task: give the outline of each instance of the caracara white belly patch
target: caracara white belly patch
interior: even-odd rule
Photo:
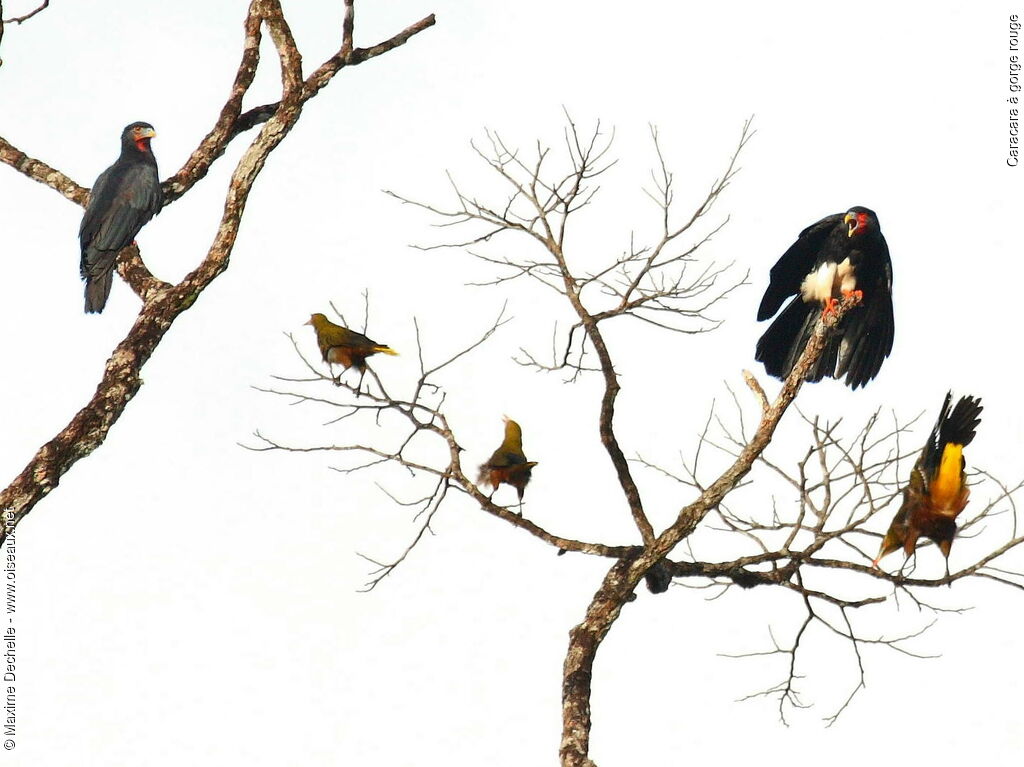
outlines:
[[[856,289],[856,279],[854,270],[848,258],[839,263],[829,262],[821,264],[818,269],[808,275],[803,281],[800,288],[801,296],[806,303],[823,302],[832,297],[840,291],[850,292]]]

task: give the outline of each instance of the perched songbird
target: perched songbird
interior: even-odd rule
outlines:
[[[918,538],[923,535],[935,542],[946,558],[948,575],[948,559],[956,530],[955,519],[966,506],[969,494],[964,469],[963,448],[973,440],[982,409],[979,399],[967,396],[962,397],[950,412],[951,393],[947,393],[939,417],[923,450],[912,471],[909,485],[905,488],[903,501],[886,534],[873,564],[876,568],[881,558],[902,547],[907,557],[914,554]]]
[[[523,453],[522,440],[522,431],[520,425],[506,416],[504,420],[505,425],[504,440],[487,461],[479,467],[478,484],[492,486],[492,496],[502,482],[517,489],[520,507],[522,504],[524,491],[531,478],[532,468],[538,464],[534,461],[528,461]]]
[[[328,365],[333,377],[332,364],[341,364],[345,370],[353,366],[361,373],[357,388],[358,392],[367,368],[366,358],[377,353],[384,353],[390,355],[399,354],[386,345],[379,344],[364,335],[329,321],[323,313],[312,314],[307,324],[314,328],[322,358]],[[340,375],[335,379],[335,383],[340,385]]]
[[[141,228],[162,209],[163,198],[156,161],[149,142],[156,135],[152,125],[136,121],[125,128],[121,136],[121,153],[116,162],[102,173],[94,183],[80,228],[81,261],[80,266],[81,275],[85,280],[85,309],[87,313],[102,312],[110,292],[113,272],[118,252],[132,243]]]
[[[763,362],[769,375],[784,379],[792,370],[814,330],[820,306],[827,313],[833,310],[840,295],[859,294],[863,302],[847,315],[832,336],[817,363],[808,373],[807,381],[818,381],[825,377],[846,378],[846,384],[853,388],[864,385],[877,375],[884,360],[892,350],[894,334],[891,262],[887,245],[874,212],[862,207],[853,207],[847,212],[829,216],[804,229],[771,270],[769,286],[762,299],[757,316],[758,322],[772,317],[789,296],[794,296],[757,343],[756,360]]]

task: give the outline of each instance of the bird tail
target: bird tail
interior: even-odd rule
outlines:
[[[108,271],[94,277],[91,276],[86,278],[85,290],[85,313],[99,313],[103,311],[112,286],[112,271]]]
[[[385,345],[375,345],[372,350],[375,353],[384,353],[389,355],[396,356],[399,354],[398,352]]]
[[[82,276],[85,280],[85,313],[99,313],[103,311],[112,287],[112,275],[117,253],[88,249],[83,254],[80,270]]]
[[[927,475],[931,480],[929,489],[933,504],[941,508],[951,508],[959,512],[967,502],[967,490],[963,485],[963,471],[964,467],[963,448],[973,440],[982,409],[979,399],[968,396],[961,397],[950,412],[951,392],[948,392],[938,419],[932,433],[925,462]]]
[[[776,318],[759,340],[756,349],[755,359],[763,363],[768,374],[781,379],[788,376],[804,349],[814,329],[818,314],[817,304],[804,303],[799,296],[791,301]],[[836,350],[829,344],[816,366],[809,374],[808,380],[816,381],[831,373],[835,366]]]
[[[975,429],[980,423],[980,415],[983,408],[979,398],[968,396],[961,397],[954,408],[949,413],[949,404],[951,400],[951,393],[947,393],[945,402],[934,432],[939,448],[943,447],[948,444],[969,445],[975,436]]]

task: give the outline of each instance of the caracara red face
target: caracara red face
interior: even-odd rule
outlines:
[[[149,143],[151,139],[156,137],[155,129],[150,125],[145,123],[137,123],[130,126],[130,137],[139,151],[144,152],[150,151]]]
[[[848,228],[848,237],[862,234],[868,230],[868,216],[867,212],[851,210],[845,215],[844,222]]]

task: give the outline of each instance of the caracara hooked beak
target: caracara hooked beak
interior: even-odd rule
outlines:
[[[149,151],[149,140],[157,136],[155,131],[151,126],[145,125],[138,125],[133,128],[132,133],[132,138],[136,147],[139,151],[144,153]]]
[[[847,213],[844,218],[844,222],[848,227],[848,237],[852,237],[856,234],[861,234],[867,227],[867,213],[855,213],[851,211]]]

